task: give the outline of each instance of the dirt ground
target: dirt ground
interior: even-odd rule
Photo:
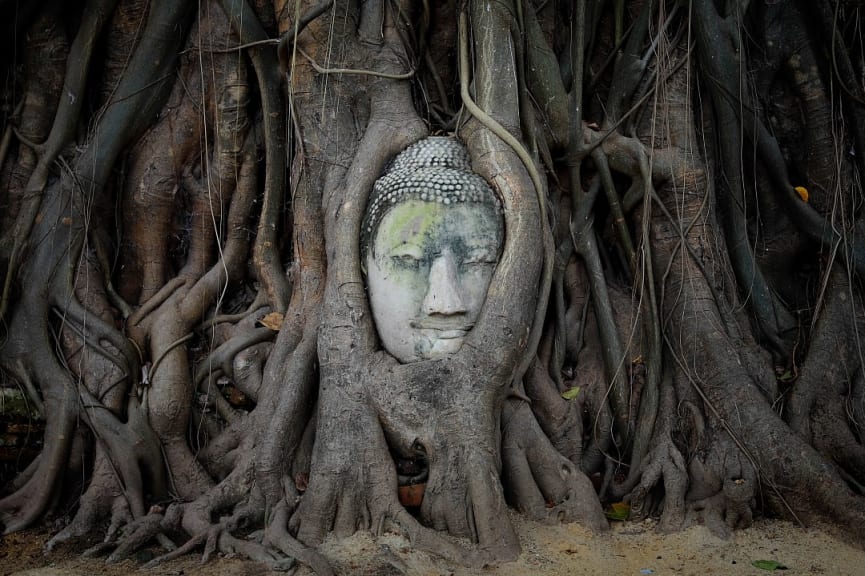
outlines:
[[[678,574],[693,575],[761,575],[770,573],[753,565],[754,560],[775,560],[787,569],[781,574],[857,576],[865,574],[865,552],[817,529],[806,530],[787,522],[761,519],[750,528],[738,531],[730,541],[718,539],[703,527],[695,527],[677,534],[663,535],[655,533],[653,520],[640,523],[616,522],[609,533],[594,534],[577,525],[544,525],[524,520],[513,514],[512,518],[518,528],[524,552],[516,562],[475,570],[458,567],[426,554],[411,551],[408,542],[400,536],[386,533],[376,540],[365,532],[343,540],[327,540],[322,549],[340,575],[377,576],[469,576],[495,574],[504,576],[531,575],[565,576],[609,574],[631,576]],[[140,552],[137,559],[107,566],[102,559],[84,559],[79,556],[85,544],[67,545],[47,556],[41,550],[49,532],[30,531],[6,536],[0,544],[0,576],[116,576],[133,572],[157,550],[150,549]],[[221,557],[205,565],[200,564],[198,556],[189,556],[147,571],[155,576],[251,576],[270,573],[267,568],[257,563],[236,558]],[[294,572],[298,576],[311,576],[311,571],[302,567]]]

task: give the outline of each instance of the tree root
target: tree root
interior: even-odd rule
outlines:
[[[313,549],[303,545],[288,532],[287,528],[289,520],[289,504],[283,499],[272,512],[272,519],[266,525],[264,542],[280,550],[285,554],[296,559],[303,564],[308,566],[319,576],[333,576],[334,572],[325,558]]]
[[[273,570],[284,571],[290,569],[295,562],[294,558],[283,556],[280,552],[268,545],[236,538],[230,532],[261,521],[262,510],[260,497],[255,490],[251,490],[251,461],[248,457],[235,467],[234,471],[218,485],[197,500],[186,504],[172,504],[163,512],[161,508],[155,506],[149,514],[126,523],[119,532],[110,532],[103,543],[88,550],[85,555],[97,555],[113,550],[107,558],[107,563],[115,563],[127,558],[139,548],[155,538],[161,541],[168,552],[146,564],[145,568],[153,567],[203,546],[202,562],[207,562],[217,551],[225,554],[238,553],[251,559],[265,563]],[[182,529],[192,537],[181,546],[177,548],[167,540],[165,533]],[[233,508],[233,513],[223,517],[216,523],[211,522],[212,515],[222,510]]]
[[[608,529],[608,525],[591,482],[573,463],[557,452],[541,429],[527,404],[517,400],[507,400],[504,406],[502,420],[502,455],[503,465],[502,480],[508,500],[519,510],[535,520],[549,522],[561,522],[576,521],[596,531]]]
[[[686,461],[679,448],[673,440],[673,436],[676,420],[676,396],[673,382],[668,377],[661,380],[660,393],[660,407],[652,441],[653,448],[644,456],[637,469],[628,474],[624,482],[610,485],[610,496],[615,499],[623,499],[630,503],[629,519],[640,520],[649,516],[660,506],[655,488],[662,482],[664,490],[663,495],[663,510],[658,528],[659,532],[673,532],[681,529],[684,525],[686,509],[685,499],[688,486],[688,471]]]
[[[657,529],[662,532],[673,532],[682,529],[685,519],[685,497],[688,484],[688,477],[685,459],[668,436],[655,444],[654,448],[647,454],[640,466],[639,482],[628,495],[630,506],[630,518],[638,521],[648,516],[653,508],[652,490],[663,477],[664,497],[663,513]]]
[[[369,409],[355,403],[346,396],[341,403],[324,402],[321,409],[336,409],[349,419],[334,427],[333,414],[320,414],[308,489],[289,523],[289,528],[301,542],[311,546],[320,543],[327,532],[332,531],[338,537],[345,537],[360,529],[370,529],[378,535],[388,526],[395,527],[409,538],[413,546],[466,566],[480,566],[515,558],[519,550],[515,542],[495,535],[481,524],[490,522],[490,517],[474,518],[472,510],[477,514],[487,514],[493,503],[485,501],[484,494],[495,493],[495,485],[465,486],[456,492],[449,486],[445,493],[436,488],[436,477],[432,473],[424,499],[427,510],[421,512],[434,527],[450,521],[453,529],[473,530],[481,545],[470,549],[449,541],[435,531],[420,525],[398,502],[396,470],[380,427]],[[480,472],[476,462],[462,464],[462,470],[471,469],[475,478],[495,480],[496,475]],[[455,506],[451,499],[457,498],[456,493],[464,493],[466,505]],[[430,506],[437,492],[446,497]],[[441,479],[451,482],[450,474],[443,472]],[[322,459],[320,451],[328,455],[325,466]],[[504,513],[504,501],[496,509]],[[501,516],[496,516],[496,521],[501,525]],[[482,527],[474,528],[475,520]]]
[[[179,528],[183,508],[177,505],[171,505],[164,512],[157,507],[148,514],[124,526],[122,530],[122,535],[116,540],[107,540],[85,551],[83,555],[87,557],[93,557],[103,554],[109,550],[112,550],[105,561],[110,564],[117,563],[127,558],[139,548],[152,540],[159,534]]]
[[[283,313],[287,308],[291,295],[291,288],[279,258],[277,230],[278,215],[286,185],[285,180],[284,123],[283,112],[285,108],[280,87],[279,68],[277,57],[272,50],[257,47],[250,50],[250,55],[260,89],[265,140],[266,167],[263,204],[253,252],[253,261],[272,309]],[[221,4],[241,42],[256,42],[266,40],[267,35],[255,13],[245,0],[222,0]]]
[[[527,397],[531,400],[531,408],[544,432],[550,440],[555,450],[579,466],[583,456],[583,407],[586,395],[582,390],[576,399],[570,401],[563,398],[549,375],[549,370],[544,359],[540,358],[531,365],[526,375],[525,388]],[[585,366],[581,364],[581,373],[595,372],[590,368],[585,371]]]
[[[71,449],[77,405],[77,395],[74,391],[74,386],[60,366],[53,362],[48,362],[36,369],[30,368],[38,380],[46,383],[51,382],[50,386],[43,385],[47,417],[45,435],[45,444],[37,467],[27,481],[20,486],[14,493],[0,500],[0,524],[6,533],[19,530],[31,524],[46,510],[54,496],[53,491],[58,486]]]
[[[197,388],[203,383],[214,368],[221,369],[222,373],[230,378],[234,378],[234,367],[236,357],[244,351],[272,338],[275,332],[269,328],[255,328],[243,333],[237,334],[214,350],[199,366],[193,378],[194,384]],[[256,388],[253,392],[258,392]]]
[[[81,498],[78,509],[71,522],[49,540],[44,547],[46,552],[50,552],[63,543],[73,539],[85,536],[93,531],[98,522],[107,515],[111,515],[111,524],[106,538],[110,539],[120,526],[132,521],[132,514],[127,501],[118,485],[118,479],[102,446],[97,445],[94,469],[90,482]]]
[[[397,503],[389,522],[395,523],[399,529],[417,549],[426,551],[463,566],[479,568],[486,567],[509,561],[510,555],[500,556],[501,549],[481,546],[471,549],[466,548],[448,540],[439,533],[418,523],[408,512]],[[381,533],[385,524],[383,521],[375,533]]]
[[[707,455],[698,454],[689,464],[689,473],[692,483],[688,496],[688,510],[684,525],[704,524],[717,536],[727,539],[732,535],[732,530],[749,526],[752,522],[757,486],[757,472],[753,467],[741,454],[726,432],[710,429],[705,439],[710,447]]]

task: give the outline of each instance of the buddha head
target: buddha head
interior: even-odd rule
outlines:
[[[504,231],[500,201],[484,179],[471,171],[467,150],[453,137],[427,137],[400,153],[376,182],[365,214],[361,236],[361,256],[364,260],[372,315],[383,347],[401,363],[440,358],[457,352],[478,318],[503,245]]]

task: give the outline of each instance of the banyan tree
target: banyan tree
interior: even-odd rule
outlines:
[[[535,520],[607,528],[604,506],[625,501],[631,518],[659,517],[658,530],[675,531],[699,521],[720,535],[749,524],[755,514],[829,523],[865,541],[865,388],[862,283],[865,261],[862,181],[865,157],[865,14],[850,0],[454,0],[448,1],[352,0],[57,0],[36,3],[0,2],[4,28],[0,214],[0,386],[21,396],[45,426],[38,455],[9,478],[0,498],[0,521],[7,533],[59,516],[64,524],[46,546],[88,537],[114,561],[155,540],[166,549],[159,561],[196,550],[234,552],[286,569],[296,560],[324,575],[333,571],[316,547],[327,534],[391,530],[406,535],[414,546],[468,566],[514,560],[520,548],[505,511],[509,506]]]

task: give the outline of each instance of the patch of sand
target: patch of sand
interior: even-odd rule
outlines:
[[[806,530],[787,522],[772,520],[758,520],[751,528],[737,531],[730,540],[720,540],[703,527],[694,527],[680,533],[663,535],[655,533],[655,521],[614,523],[610,532],[595,534],[578,525],[545,525],[525,520],[512,513],[521,541],[523,552],[517,561],[484,569],[468,569],[452,565],[442,559],[411,549],[408,541],[398,535],[387,533],[376,539],[368,533],[359,533],[342,541],[330,537],[321,548],[340,576],[439,576],[520,575],[571,576],[609,574],[631,576],[680,574],[689,575],[766,575],[770,573],[751,565],[754,560],[776,560],[788,569],[780,574],[856,576],[865,574],[865,551],[841,541],[818,529]],[[133,572],[139,564],[131,560],[115,565],[106,565],[102,559],[84,559],[79,556],[83,546],[65,546],[46,557],[41,551],[48,534],[33,531],[5,536],[0,545],[0,576],[116,576]],[[197,556],[189,556],[146,572],[158,576],[255,576],[270,573],[262,564],[236,558],[218,558],[205,565],[200,564]],[[310,576],[312,572],[303,567],[296,571],[297,576]],[[143,551],[138,560],[147,560],[153,552]]]

